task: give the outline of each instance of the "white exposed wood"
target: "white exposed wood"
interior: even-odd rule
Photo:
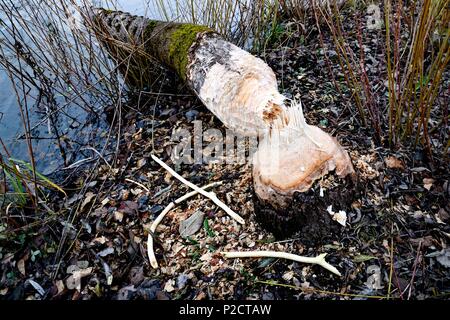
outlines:
[[[286,112],[290,124],[279,130],[273,130],[261,141],[258,149],[253,158],[253,174],[255,190],[260,199],[268,201],[282,207],[287,204],[295,192],[306,192],[311,188],[314,182],[334,170],[337,176],[343,178],[354,173],[353,165],[348,154],[339,144],[336,139],[332,137],[318,127],[309,125],[304,121],[301,106],[294,103]]]
[[[150,262],[151,266],[156,269],[158,266],[157,260],[154,251],[153,240],[153,236],[158,226],[166,215],[178,204],[198,194],[198,191],[192,191],[172,202],[162,211],[151,225],[150,230],[147,241],[147,252]],[[201,188],[202,190],[206,190],[217,186],[221,184],[221,182],[215,182]]]
[[[265,133],[274,119],[283,117],[281,106],[284,106],[285,97],[279,93],[275,74],[271,68],[262,60],[217,36],[205,36],[200,41],[189,66],[188,77],[198,96],[209,110],[219,118],[227,127],[245,135],[255,136]],[[203,85],[198,84],[200,78]]]
[[[270,251],[250,251],[246,252],[222,252],[221,254],[226,258],[277,258],[286,259],[302,263],[315,264],[319,265],[336,275],[341,276],[341,273],[333,266],[327,262],[326,262],[325,258],[327,254],[325,253],[320,255],[316,257],[306,257],[288,253],[284,252]]]
[[[216,205],[222,209],[232,218],[241,224],[245,224],[245,220],[241,217],[230,208],[217,198],[216,194],[212,192],[208,192],[198,187],[185,179],[177,173],[165,163],[155,156],[151,155],[152,159],[160,165],[165,169],[173,176],[181,182],[189,187],[213,201]]]
[[[127,181],[131,183],[135,184],[142,188],[148,193],[151,191],[147,188],[147,187],[140,183],[130,179],[126,178],[125,181]]]
[[[210,110],[229,128],[243,135],[260,137],[260,145],[253,159],[253,172],[255,191],[260,199],[270,202],[276,207],[286,207],[295,192],[304,192],[310,189],[314,182],[335,169],[337,175],[342,178],[354,172],[353,166],[347,153],[335,139],[319,128],[306,124],[301,103],[289,100],[279,93],[275,74],[271,68],[262,60],[220,38],[218,35],[204,34],[198,41],[192,55],[187,74],[188,81],[206,107]]]

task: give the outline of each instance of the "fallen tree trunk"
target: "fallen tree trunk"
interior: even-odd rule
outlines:
[[[125,50],[126,46],[117,43],[133,44],[127,53],[152,57],[173,70],[187,83],[208,109],[228,127],[241,134],[262,137],[258,150],[254,156],[253,165],[254,188],[257,199],[255,206],[258,220],[277,236],[284,237],[306,226],[303,231],[311,230],[311,237],[320,234],[326,235],[339,228],[325,209],[331,204],[338,208],[347,206],[353,198],[353,185],[349,178],[354,176],[354,170],[349,156],[336,140],[317,127],[308,125],[304,119],[301,104],[289,100],[279,93],[275,74],[265,62],[225,40],[213,30],[204,26],[156,21],[122,12],[94,9],[91,21],[98,34],[107,34],[101,41],[106,42],[113,56]],[[339,181],[332,189],[332,193],[320,197],[316,181],[330,177]],[[342,192],[345,188],[350,192],[344,202]],[[317,227],[310,227],[310,223],[315,223]]]

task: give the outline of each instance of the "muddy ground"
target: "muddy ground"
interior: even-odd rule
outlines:
[[[173,128],[193,129],[193,121],[201,120],[204,128],[219,128],[225,136],[225,128],[187,89],[168,76],[161,87],[162,94],[148,94],[132,97],[121,113],[124,119],[116,165],[110,168],[115,156],[109,155],[96,166],[83,166],[65,176],[64,185],[69,194],[68,198],[55,194],[50,205],[54,213],[29,213],[25,220],[11,213],[7,220],[12,228],[0,241],[0,298],[7,299],[300,299],[448,299],[450,291],[450,187],[448,167],[439,150],[432,162],[420,148],[399,147],[394,151],[382,143],[374,141],[372,129],[361,125],[333,52],[330,37],[325,37],[330,62],[337,75],[333,82],[314,27],[304,33],[301,27],[291,24],[289,35],[281,38],[260,55],[276,71],[282,94],[302,100],[308,121],[334,135],[349,152],[359,177],[360,192],[346,209],[348,220],[345,228],[325,217],[327,234],[314,240],[306,230],[281,240],[261,227],[256,216],[250,164],[234,165],[182,165],[177,172],[198,186],[222,182],[213,192],[246,220],[246,225],[239,225],[203,196],[196,196],[178,206],[168,214],[157,229],[155,249],[160,268],[152,269],[148,262],[146,241],[151,223],[169,203],[190,191],[151,159],[152,153],[171,165],[170,154],[175,144],[171,139]],[[224,259],[220,251],[275,250],[310,256],[328,252],[327,260],[341,271],[341,278],[318,266],[274,259]],[[386,106],[385,86],[379,75],[383,70],[384,53],[378,31],[364,30],[364,42],[369,63],[369,76],[378,89],[377,104]],[[178,224],[199,210],[206,214],[201,229],[189,238],[181,238]],[[337,92],[336,81],[344,93]]]

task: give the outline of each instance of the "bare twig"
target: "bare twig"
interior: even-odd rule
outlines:
[[[319,265],[328,270],[334,274],[341,276],[341,274],[336,268],[325,261],[326,253],[321,254],[316,257],[306,257],[288,253],[284,252],[268,251],[249,251],[247,252],[222,252],[222,255],[226,258],[260,258],[264,257],[271,258],[277,258],[286,259],[302,263],[315,264]]]
[[[214,202],[218,206],[222,209],[231,217],[241,224],[245,224],[245,220],[232,210],[220,200],[217,197],[215,193],[211,192],[207,192],[188,181],[184,178],[178,174],[171,168],[157,157],[151,154],[152,159],[155,161],[181,182],[194,190],[208,198]]]
[[[414,285],[414,281],[416,274],[417,266],[419,262],[420,252],[421,254],[422,241],[420,241],[418,246],[416,258],[413,267],[413,271],[411,280],[409,284],[409,288],[407,300],[410,300],[412,292],[412,289]]]
[[[315,293],[320,294],[333,295],[347,297],[359,298],[372,299],[384,299],[388,298],[384,296],[374,296],[370,295],[354,294],[349,293],[333,292],[324,290],[320,290],[312,288],[304,288],[291,285],[287,284],[278,283],[273,281],[261,281],[259,280],[255,282],[258,283],[273,286],[279,286],[301,291],[308,294]]]
[[[125,181],[135,184],[141,187],[142,188],[148,193],[150,192],[150,190],[142,184],[133,180],[126,178]]]
[[[154,252],[153,243],[153,235],[155,232],[157,227],[166,215],[178,204],[182,202],[199,193],[198,191],[193,191],[185,195],[170,203],[161,213],[155,220],[150,227],[150,231],[148,236],[147,247],[148,254],[151,266],[156,269],[158,265]],[[203,187],[201,190],[205,190],[217,186],[221,184],[221,182],[216,182]]]
[[[393,238],[391,237],[390,254],[390,268],[389,279],[388,290],[387,299],[390,299],[391,294],[392,282],[392,276],[394,271],[394,263],[393,242]],[[393,227],[391,224],[391,234],[393,230]]]

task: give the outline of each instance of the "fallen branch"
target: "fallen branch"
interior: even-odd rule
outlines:
[[[153,236],[158,226],[166,215],[178,204],[190,198],[199,193],[198,191],[193,191],[185,195],[170,203],[161,213],[155,220],[150,227],[150,231],[148,236],[147,247],[148,254],[151,266],[156,269],[158,265],[154,252],[153,243]],[[201,190],[204,190],[215,187],[221,184],[221,182],[215,182],[201,188]]]
[[[234,219],[241,224],[245,224],[245,220],[241,217],[225,204],[220,200],[217,197],[214,192],[208,192],[200,188],[188,181],[177,173],[165,163],[155,156],[151,155],[152,159],[155,161],[165,169],[173,176],[181,182],[197,192],[203,195],[211,200],[219,207],[225,211],[230,217]]]
[[[150,192],[150,190],[142,184],[133,180],[127,178],[126,180],[125,178],[125,181],[135,184],[142,188],[148,193]]]
[[[275,258],[286,259],[291,260],[302,263],[315,264],[319,265],[333,273],[341,277],[341,274],[336,268],[325,261],[325,257],[328,253],[323,253],[316,257],[306,257],[288,253],[283,252],[267,251],[250,251],[248,252],[222,252],[221,254],[226,258],[262,258],[260,257]]]

